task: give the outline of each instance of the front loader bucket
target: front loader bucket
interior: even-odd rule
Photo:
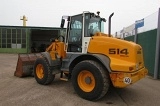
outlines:
[[[32,76],[33,74],[33,69],[34,63],[37,58],[41,56],[41,54],[39,53],[32,53],[30,54],[18,54],[18,59],[17,63],[16,70],[14,73],[15,76],[19,77],[23,77]]]

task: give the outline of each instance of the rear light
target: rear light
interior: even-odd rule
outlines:
[[[137,54],[141,54],[141,51],[137,51]]]
[[[129,67],[129,71],[132,71],[134,68],[133,67]]]

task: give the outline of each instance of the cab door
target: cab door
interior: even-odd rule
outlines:
[[[70,24],[69,28],[68,37],[67,45],[68,43],[67,48],[67,52],[80,52],[81,54],[82,50],[82,35],[83,23],[82,19],[83,21],[82,15],[77,15],[72,17],[71,18]]]

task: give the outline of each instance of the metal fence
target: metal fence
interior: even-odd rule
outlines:
[[[144,56],[145,66],[146,66],[148,70],[150,75],[154,76],[154,79],[156,79],[160,78],[160,9],[159,7],[159,11],[156,12],[142,19],[140,19],[131,25],[127,27],[126,27],[119,31],[115,33],[115,37],[116,37],[130,41],[134,41],[136,43],[140,44],[142,47],[144,52]]]

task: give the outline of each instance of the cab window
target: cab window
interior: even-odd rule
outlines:
[[[82,15],[79,15],[72,17],[70,26],[70,30],[68,42],[68,47],[67,51],[70,52],[81,52],[82,50],[81,51],[82,41],[82,28],[83,26],[82,21],[83,23],[82,19]]]

